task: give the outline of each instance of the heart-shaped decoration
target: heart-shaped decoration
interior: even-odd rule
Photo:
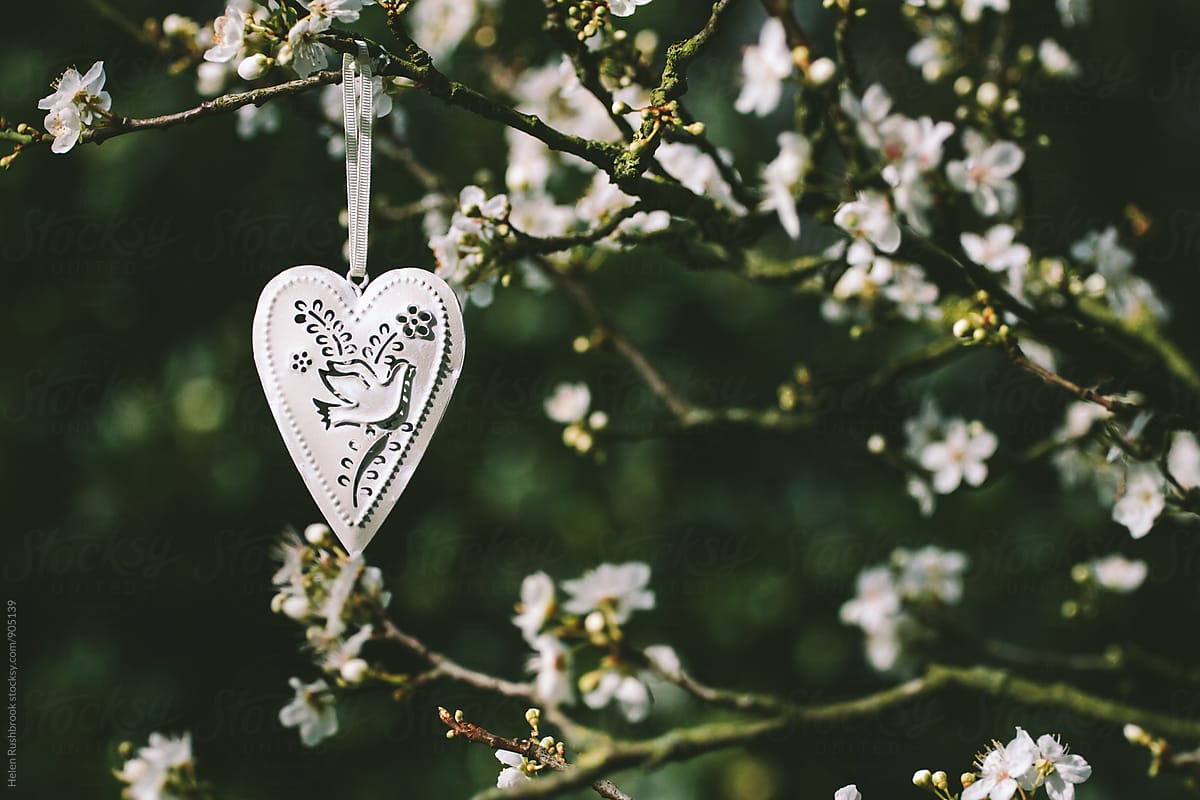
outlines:
[[[361,552],[379,528],[411,478],[447,406],[462,368],[465,346],[461,307],[451,287],[427,270],[407,268],[388,271],[361,289],[331,270],[316,266],[297,266],[278,275],[263,289],[253,323],[254,357],[267,400],[289,452],[313,498],[344,546],[352,553]]]

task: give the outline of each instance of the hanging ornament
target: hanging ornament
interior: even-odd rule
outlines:
[[[352,553],[361,552],[381,526],[411,478],[445,410],[461,371],[466,343],[460,304],[453,290],[435,274],[419,268],[396,269],[370,281],[366,268],[372,129],[374,115],[370,64],[366,46],[359,42],[358,57],[343,55],[343,87],[350,269],[346,277],[318,265],[289,268],[270,281],[261,294],[253,324],[254,359],[270,407],[287,448],[313,498],[343,545]]]

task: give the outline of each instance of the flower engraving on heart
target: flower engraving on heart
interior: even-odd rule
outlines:
[[[352,549],[361,549],[374,533],[408,481],[442,413],[460,371],[464,344],[460,308],[450,288],[429,272],[413,269],[395,270],[372,282],[362,294],[349,282],[321,267],[298,267],[284,272],[265,288],[255,320],[255,357],[270,406],[289,450],[314,498],[339,536]]]

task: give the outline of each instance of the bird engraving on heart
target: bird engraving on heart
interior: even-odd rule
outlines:
[[[341,542],[352,553],[360,552],[374,536],[410,480],[447,405],[461,371],[466,343],[460,305],[451,287],[432,273],[416,268],[393,269],[361,288],[331,270],[316,266],[300,266],[286,270],[268,283],[260,298],[253,325],[254,358],[270,408],[290,454],[312,496]]]

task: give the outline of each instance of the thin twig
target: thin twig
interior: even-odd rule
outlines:
[[[1037,364],[1024,355],[1015,351],[1010,357],[1014,364],[1040,377],[1043,381],[1066,390],[1078,399],[1091,402],[1101,406],[1110,412],[1137,408],[1131,405],[1100,394],[1092,389],[1080,386],[1069,380]]]
[[[461,713],[451,713],[447,709],[439,707],[438,712],[439,719],[454,734],[454,738],[461,738],[471,742],[483,744],[494,750],[503,750],[520,755],[544,767],[561,772],[568,772],[573,768],[554,752],[542,747],[540,743],[532,739],[510,739],[498,736],[485,729],[462,718]],[[622,790],[609,780],[603,778],[592,782],[591,787],[598,795],[609,800],[634,800],[631,796]]]
[[[206,101],[195,107],[184,111],[148,118],[131,118],[119,117],[109,124],[84,131],[80,141],[98,144],[115,137],[144,130],[162,129],[201,118],[230,112],[248,105],[259,105],[281,97],[300,94],[321,85],[340,82],[342,73],[333,71],[322,71],[307,77],[272,86],[229,94]]]

